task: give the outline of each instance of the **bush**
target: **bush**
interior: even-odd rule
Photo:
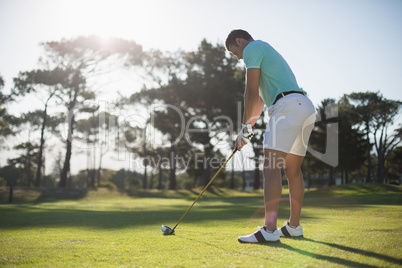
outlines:
[[[191,190],[194,186],[194,179],[190,177],[186,174],[181,174],[177,176],[177,189],[182,189]],[[168,186],[169,182],[166,183],[166,189]]]
[[[4,178],[0,177],[0,187],[4,187],[7,186],[7,182]]]
[[[57,177],[56,179],[55,175],[51,174],[52,175],[47,175],[42,178],[41,185],[42,186],[46,188],[55,188],[57,185]]]
[[[142,181],[140,179],[133,177],[126,177],[125,180],[126,185],[126,189],[131,191],[132,190],[137,190],[142,188]]]
[[[109,181],[101,181],[99,187],[102,188],[106,188],[110,190],[117,190],[117,187],[113,182]]]

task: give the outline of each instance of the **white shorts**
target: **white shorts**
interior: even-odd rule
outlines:
[[[284,96],[273,105],[268,108],[269,121],[265,132],[263,149],[271,149],[302,156],[306,156],[308,141],[316,120],[315,109],[309,98],[301,94],[295,93]]]

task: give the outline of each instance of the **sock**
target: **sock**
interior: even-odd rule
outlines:
[[[298,227],[296,226],[291,226],[289,222],[288,225],[288,226],[293,229],[296,229]]]
[[[269,233],[273,233],[273,231],[269,231],[268,228],[267,230],[265,226],[263,227],[265,231]]]

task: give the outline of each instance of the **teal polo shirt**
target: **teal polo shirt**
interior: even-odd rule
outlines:
[[[305,93],[298,85],[295,77],[290,67],[281,55],[271,46],[267,43],[260,40],[256,40],[251,42],[243,49],[243,60],[246,66],[246,69],[260,69],[261,75],[260,73],[259,91],[260,95],[267,106],[271,106],[275,100],[276,96],[280,93],[290,91],[299,91]]]

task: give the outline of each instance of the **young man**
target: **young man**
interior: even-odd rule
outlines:
[[[235,148],[241,150],[244,145],[249,142],[253,135],[252,127],[261,115],[264,105],[268,107],[269,120],[264,138],[264,166],[263,170],[264,184],[265,222],[263,227],[259,227],[259,230],[247,236],[239,236],[238,241],[242,243],[256,243],[279,242],[281,236],[292,237],[298,237],[303,236],[303,231],[299,221],[304,193],[304,185],[301,167],[307,149],[307,145],[315,120],[315,109],[311,101],[305,96],[305,92],[299,87],[292,71],[282,56],[267,43],[259,40],[254,40],[249,33],[243,30],[232,30],[228,36],[225,43],[226,49],[236,56],[239,60],[243,59],[246,67],[246,86],[244,96],[244,109],[242,129],[235,142]],[[290,218],[281,229],[277,229],[277,219],[278,207],[282,189],[281,169],[283,168],[288,179],[290,200]]]

